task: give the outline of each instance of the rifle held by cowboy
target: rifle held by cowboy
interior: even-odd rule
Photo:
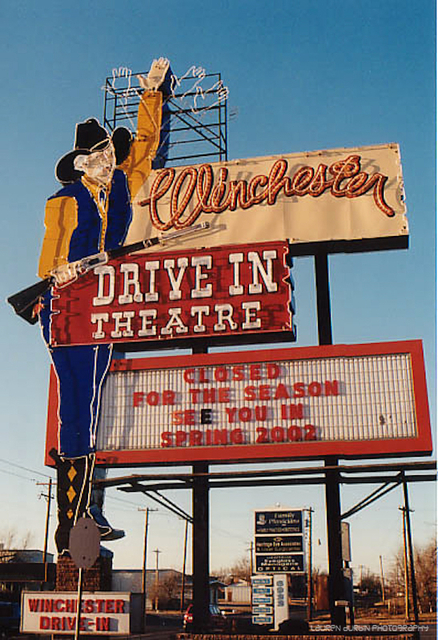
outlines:
[[[36,324],[38,320],[38,312],[37,305],[42,295],[53,286],[60,288],[69,285],[85,274],[99,265],[106,264],[109,260],[152,247],[158,245],[162,245],[177,240],[183,236],[205,230],[210,226],[208,222],[203,222],[190,228],[168,233],[114,249],[98,253],[57,268],[52,271],[51,275],[16,293],[7,298],[7,302],[12,306],[16,314],[31,324]]]

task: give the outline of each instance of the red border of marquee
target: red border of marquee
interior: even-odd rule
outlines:
[[[96,457],[98,463],[108,466],[130,466],[154,464],[186,464],[197,461],[208,461],[212,463],[271,461],[299,458],[315,459],[333,455],[343,458],[360,458],[432,454],[432,440],[422,340],[404,341],[350,345],[335,345],[251,351],[201,354],[190,356],[190,366],[202,366],[239,363],[272,362],[283,359],[296,360],[310,358],[340,357],[410,353],[412,358],[414,396],[418,429],[418,436],[414,438],[403,438],[395,440],[373,440],[357,442],[311,442],[191,447],[138,450],[125,450],[98,453]],[[111,371],[131,371],[161,368],[187,367],[187,355],[113,360]],[[57,446],[57,414],[58,400],[55,375],[52,368],[50,379],[46,446],[46,464],[54,465],[48,453],[51,448]]]

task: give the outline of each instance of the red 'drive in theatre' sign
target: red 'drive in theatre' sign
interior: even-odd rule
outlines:
[[[54,291],[52,324],[51,329],[51,342],[52,346],[67,345],[140,342],[212,337],[279,332],[284,332],[289,340],[293,338],[291,287],[286,259],[288,244],[283,242],[210,248],[196,251],[190,250],[161,253],[138,253],[113,260],[98,267],[68,287]]]

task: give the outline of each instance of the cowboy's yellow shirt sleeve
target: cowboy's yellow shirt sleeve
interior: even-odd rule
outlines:
[[[74,198],[64,196],[51,199],[47,201],[45,213],[45,233],[39,263],[38,275],[42,278],[47,277],[54,268],[60,265],[68,263],[68,256],[71,237],[78,224],[77,204]]]
[[[152,162],[159,146],[162,109],[162,94],[158,91],[144,91],[139,106],[138,112],[137,133],[128,157],[119,167],[126,173],[132,201],[143,184],[151,172]]]

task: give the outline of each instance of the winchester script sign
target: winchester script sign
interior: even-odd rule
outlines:
[[[333,150],[266,157],[164,169],[152,172],[136,200],[134,219],[126,242],[132,242],[164,231],[184,229],[200,222],[208,221],[210,226],[208,237],[201,240],[208,246],[221,246],[238,242],[262,242],[287,238],[291,244],[305,246],[323,242],[350,242],[351,246],[344,250],[364,249],[357,241],[368,241],[368,249],[407,246],[408,229],[403,198],[403,184],[398,144],[380,146]],[[200,247],[200,237],[189,236],[184,241],[185,247]],[[373,246],[369,241],[380,239],[380,244]]]

